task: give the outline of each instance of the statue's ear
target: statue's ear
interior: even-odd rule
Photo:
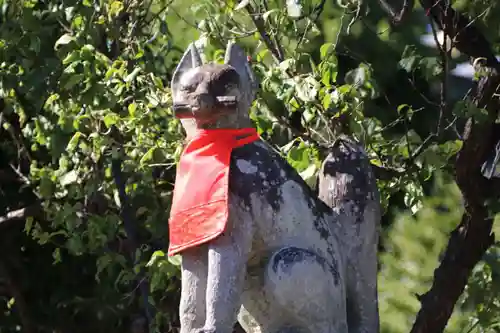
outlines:
[[[202,65],[202,60],[194,43],[191,43],[186,50],[182,57],[173,74],[171,85],[171,90],[177,90],[178,86],[182,74],[191,69],[198,67]]]
[[[250,66],[246,55],[243,49],[236,44],[234,42],[230,41],[227,46],[225,57],[225,64],[232,66],[236,70],[239,75],[240,79],[240,88],[242,93],[245,97],[246,108],[250,106],[253,101],[257,84],[254,75]]]

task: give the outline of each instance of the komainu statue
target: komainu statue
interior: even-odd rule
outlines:
[[[250,119],[249,112],[256,88],[254,77],[243,50],[233,42],[228,44],[224,64],[203,64],[196,47],[190,44],[172,77],[173,110],[186,131],[187,142],[178,165],[169,225],[170,231],[169,255],[181,254],[182,262],[182,290],[180,306],[181,333],[202,332],[231,333],[237,320],[247,333],[344,333],[379,332],[377,293],[377,250],[380,207],[376,183],[365,152],[360,144],[348,138],[340,138],[332,145],[319,173],[317,194],[312,190],[289,164],[269,145],[260,139]]]

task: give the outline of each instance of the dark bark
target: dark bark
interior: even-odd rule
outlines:
[[[130,260],[134,266],[138,264],[139,258],[136,257],[136,252],[140,247],[137,235],[138,227],[133,217],[134,216],[130,209],[129,199],[125,189],[126,185],[126,179],[122,170],[122,161],[119,159],[113,159],[111,165],[114,181],[118,191],[121,204],[120,214],[123,221],[126,234],[133,251],[130,251]],[[146,332],[150,332],[153,322],[155,314],[153,308],[149,302],[149,284],[144,267],[141,268],[136,276],[139,291],[141,295],[144,307],[145,316],[147,320],[147,327]]]

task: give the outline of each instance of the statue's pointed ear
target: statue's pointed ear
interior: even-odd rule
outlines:
[[[174,72],[172,79],[171,86],[172,90],[177,90],[179,81],[183,73],[184,73],[190,69],[198,67],[202,65],[202,60],[194,43],[191,43],[186,50],[181,59]]]
[[[257,84],[253,73],[248,61],[247,55],[245,53],[243,49],[232,41],[230,41],[227,46],[225,57],[225,64],[232,66],[236,70],[239,75],[240,79],[241,90],[243,94],[246,98],[247,107],[249,107],[253,101]]]

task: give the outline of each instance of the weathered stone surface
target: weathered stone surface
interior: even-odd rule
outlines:
[[[336,142],[324,163],[319,178],[319,196],[315,194],[290,165],[266,143],[259,141],[235,149],[232,154],[229,184],[230,194],[230,210],[226,231],[211,243],[182,252],[182,292],[180,310],[182,333],[201,332],[230,333],[237,318],[247,333],[291,333],[378,332],[378,315],[376,285],[376,256],[380,210],[377,188],[365,153],[360,145],[349,139],[343,139]],[[245,55],[236,45],[229,45],[226,65],[202,65],[195,48],[190,46],[174,75],[172,86],[175,105],[194,106],[181,119],[188,137],[198,128],[240,128],[249,126],[248,109],[253,99],[255,85]],[[239,84],[235,86],[231,75],[227,75],[227,89],[219,89],[224,83],[217,71],[232,72],[238,73]],[[221,95],[237,98],[237,106],[225,106],[223,113],[217,99]]]
[[[347,316],[349,332],[378,332],[379,324],[377,294],[377,264],[378,232],[381,212],[380,200],[375,178],[365,151],[360,144],[351,139],[344,137],[338,139],[332,146],[319,174],[318,187],[318,197],[336,212],[340,218],[340,228],[333,231],[339,234],[346,264],[346,276],[345,281],[347,296]]]

